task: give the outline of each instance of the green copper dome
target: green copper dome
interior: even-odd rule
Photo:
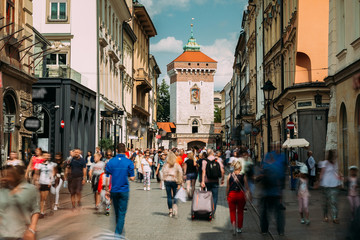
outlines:
[[[184,51],[200,51],[200,46],[201,45],[197,44],[196,40],[193,35],[193,24],[191,24],[191,36],[189,40],[188,41],[188,42],[183,48]]]

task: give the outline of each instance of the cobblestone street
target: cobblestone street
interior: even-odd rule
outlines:
[[[258,217],[252,207],[247,203],[248,210],[245,214],[244,221],[243,233],[237,236],[232,235],[227,202],[225,198],[225,187],[220,188],[216,217],[212,222],[198,220],[192,221],[190,217],[191,202],[181,203],[179,207],[179,214],[177,218],[169,218],[167,214],[166,195],[165,191],[160,189],[158,184],[153,181],[151,191],[144,191],[141,183],[131,183],[131,192],[128,211],[126,216],[125,229],[125,237],[131,240],[150,239],[162,240],[169,239],[199,239],[203,240],[214,239],[282,239],[345,239],[347,227],[348,212],[346,199],[343,193],[340,194],[340,224],[322,223],[321,204],[321,191],[315,190],[311,192],[312,196],[310,200],[310,216],[311,222],[310,226],[300,224],[295,193],[288,190],[285,191],[286,218],[285,237],[279,237],[276,233],[274,222],[270,225],[272,234],[264,236],[260,234]],[[101,239],[100,235],[110,235],[114,227],[114,215],[107,216],[95,213],[92,194],[90,190],[90,184],[85,184],[82,210],[70,211],[71,204],[69,202],[70,196],[65,189],[61,195],[62,208],[53,215],[49,212],[45,218],[38,223],[38,238],[47,240],[56,239]]]

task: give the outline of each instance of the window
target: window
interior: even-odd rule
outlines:
[[[197,126],[193,126],[192,129],[192,133],[198,133],[198,127]]]
[[[346,108],[344,104],[343,103],[340,109],[341,130],[341,134],[342,154],[343,167],[343,170],[344,176],[347,176],[348,162],[348,147],[349,149],[348,140],[348,132],[347,115]]]
[[[46,64],[49,65],[67,65],[67,54],[65,53],[61,53],[57,54],[50,54],[46,56]]]
[[[50,4],[50,19],[53,20],[67,20],[67,5],[66,0],[59,0],[55,1],[51,1]]]
[[[15,13],[14,8],[15,10],[15,0],[6,0],[6,24],[8,24],[13,23],[15,19],[14,17]],[[7,33],[14,32],[14,28],[15,24],[9,25],[11,26],[6,27]]]

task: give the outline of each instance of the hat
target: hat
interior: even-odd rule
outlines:
[[[308,169],[306,165],[304,163],[300,168],[300,173],[307,174],[308,174]]]
[[[349,167],[349,170],[358,170],[358,167],[354,165],[353,165]]]

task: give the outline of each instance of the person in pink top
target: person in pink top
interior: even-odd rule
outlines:
[[[28,166],[25,174],[25,178],[30,182],[33,180],[33,176],[35,172],[35,170],[38,170],[39,168],[39,164],[43,163],[44,161],[43,152],[41,148],[36,148],[35,150],[35,154],[31,159]]]

